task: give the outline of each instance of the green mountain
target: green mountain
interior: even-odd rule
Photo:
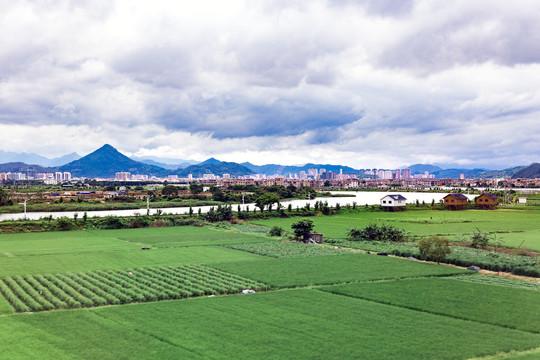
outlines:
[[[55,172],[54,168],[41,167],[43,166],[32,164],[34,165],[29,165],[22,162],[9,162],[11,163],[0,164],[0,173],[9,173],[7,172],[16,173],[44,173]]]
[[[229,174],[234,177],[253,174],[254,172],[246,167],[237,163],[231,162],[221,162],[217,160],[212,158],[200,164],[188,166],[187,168],[177,170],[177,171],[174,173],[180,177],[186,177],[191,174],[195,177],[203,177],[204,174],[213,174],[220,177],[224,174]]]
[[[436,172],[439,171],[444,170],[438,166],[433,165],[429,164],[415,164],[408,167],[404,166],[400,168],[409,168],[411,171],[411,175],[422,174],[424,174],[426,171],[431,174]]]
[[[523,169],[527,167],[528,166],[516,166],[518,167],[514,167],[501,170],[490,170],[484,171],[477,173],[475,177],[481,179],[488,178],[486,179],[507,178],[511,178],[514,174]]]
[[[339,173],[341,169],[344,174],[361,174],[364,172],[347,166],[326,164],[317,164],[309,163],[303,166],[287,166],[274,164],[260,165],[255,165],[248,162],[240,164],[252,170],[255,173],[261,174],[272,175],[278,174],[279,175],[288,175],[289,173],[296,174],[302,171],[306,172],[310,169],[318,169],[316,170],[324,169],[327,171],[331,171],[335,173]]]
[[[511,177],[515,179],[520,178],[540,178],[540,163],[534,163],[516,172],[516,173]]]
[[[130,172],[133,174],[145,174],[151,176],[166,176],[170,173],[165,169],[155,166],[146,164],[133,160],[122,154],[110,145],[106,144],[95,151],[79,159],[59,167],[59,171],[70,171],[73,177],[100,178],[110,178],[114,177],[116,172]]]

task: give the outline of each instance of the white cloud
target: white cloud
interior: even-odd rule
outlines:
[[[400,2],[380,1],[313,1],[308,3],[231,1],[104,1],[91,3],[67,0],[53,3],[28,1],[6,2],[0,15],[0,149],[8,151],[33,151],[55,156],[74,151],[84,154],[107,142],[130,154],[201,159],[212,156],[225,160],[295,163],[315,161],[346,164],[361,167],[392,167],[415,162],[449,162],[498,167],[536,162],[540,147],[530,139],[538,134],[537,119],[540,103],[540,26],[535,16],[540,10],[540,4],[528,1],[458,1],[443,3],[424,0]],[[477,133],[490,133],[489,139],[477,140]],[[385,141],[390,133],[394,140]]]

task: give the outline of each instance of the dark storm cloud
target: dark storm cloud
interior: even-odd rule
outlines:
[[[395,44],[387,48],[377,57],[381,65],[398,68],[409,68],[423,74],[439,71],[458,65],[466,65],[493,62],[509,66],[536,63],[540,62],[540,25],[536,11],[525,11],[519,8],[519,4],[500,7],[492,6],[492,2],[481,2],[468,8],[459,2],[455,4],[446,3],[437,9],[433,3],[426,3],[431,5],[430,11],[432,18],[422,23],[415,23],[415,17],[428,15],[420,10],[408,18],[412,25],[404,34],[396,34],[401,40]],[[464,11],[455,11],[461,7]]]
[[[304,100],[292,98],[286,99],[278,99],[269,104],[258,102],[237,96],[225,96],[205,100],[201,99],[191,102],[193,106],[187,111],[176,110],[166,114],[156,121],[171,129],[186,129],[191,132],[199,132],[212,133],[213,137],[220,139],[222,138],[256,136],[288,136],[301,134],[307,131],[322,128],[333,129],[358,120],[359,114],[353,113],[352,109],[342,106],[330,108],[313,100]]]

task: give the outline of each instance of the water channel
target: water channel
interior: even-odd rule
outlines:
[[[359,206],[380,204],[380,199],[389,194],[401,194],[407,199],[406,203],[416,203],[416,201],[428,203],[435,201],[437,204],[447,193],[409,192],[341,192],[333,192],[331,193],[346,194],[350,194],[350,197],[321,197],[311,200],[296,200],[284,201],[280,204],[287,208],[290,203],[292,208],[303,207],[308,203],[313,206],[316,201],[327,201],[331,207],[335,207],[338,203],[342,206],[351,205],[355,203]],[[147,215],[147,209],[132,209],[128,210],[87,211],[87,217],[124,216]],[[54,218],[66,217],[73,218],[76,214],[79,219],[84,215],[85,211],[68,211],[64,212],[30,212],[26,213],[26,219],[31,220],[37,220],[51,216]],[[189,207],[172,207],[174,208],[149,209],[150,216],[159,212],[160,210],[162,214],[188,214]],[[13,213],[11,214],[0,214],[0,221],[25,219],[25,213]],[[233,211],[237,211],[238,205],[244,211],[248,206],[251,211],[255,208],[255,204],[252,203],[248,204],[232,204]],[[200,209],[202,213],[208,212],[210,208],[215,206],[192,207],[195,214]],[[478,195],[470,195],[464,194],[471,200]]]

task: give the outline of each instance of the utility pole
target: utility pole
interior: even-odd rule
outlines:
[[[150,214],[149,203],[150,196],[147,196],[147,215],[148,215]]]
[[[26,214],[27,210],[27,200],[25,197],[24,202],[24,220],[28,219],[27,218]]]

